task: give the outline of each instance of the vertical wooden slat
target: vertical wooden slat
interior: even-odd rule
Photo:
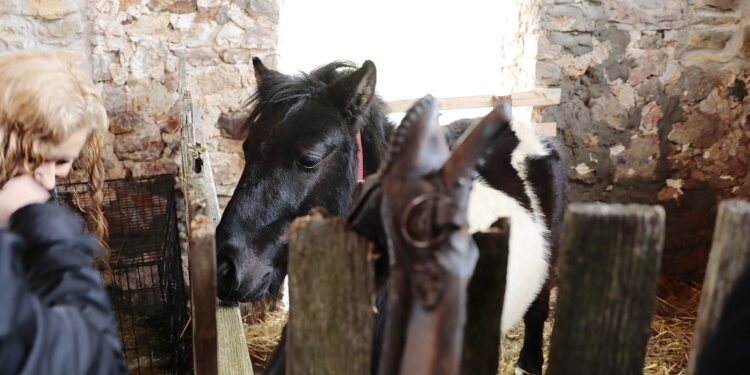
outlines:
[[[343,219],[329,216],[315,209],[309,216],[297,219],[290,230],[289,263],[290,314],[287,332],[286,375],[319,374],[368,374],[370,370],[374,307],[374,271],[369,255],[373,246],[363,237],[350,230]]]
[[[180,122],[182,133],[182,142],[181,147],[183,187],[186,203],[189,238],[189,258],[192,314],[194,371],[196,375],[245,375],[253,373],[248,354],[240,313],[238,307],[216,307],[216,268],[215,229],[219,219],[218,203],[209,155],[204,148],[206,144],[200,128],[200,113],[193,105],[192,98],[187,86],[183,62],[181,62],[179,76],[180,110]]]
[[[647,342],[650,335],[650,325],[655,303],[655,295],[664,238],[664,209],[657,206],[589,204],[575,204],[570,206],[565,218],[559,266],[558,300],[551,342],[549,369],[549,375],[587,374],[596,375],[642,374]]]
[[[503,219],[501,224],[491,232],[475,233],[473,238],[479,250],[479,258],[468,287],[467,312],[467,319],[465,327],[461,371],[462,375],[494,375],[498,373],[499,360],[501,353],[501,319],[505,290],[508,250],[509,230],[508,219]]]
[[[715,330],[723,311],[726,299],[743,270],[750,260],[750,202],[731,200],[720,203],[715,227],[712,244],[701,295],[698,316],[689,361],[688,374],[695,374],[697,361],[706,343]]]

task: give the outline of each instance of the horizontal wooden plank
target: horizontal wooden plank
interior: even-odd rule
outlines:
[[[522,92],[517,92],[510,95],[513,106],[542,106],[559,104],[561,99],[561,89],[557,88],[539,88]],[[486,95],[481,95],[458,97],[438,98],[441,110],[466,109],[492,107],[500,96],[496,95],[488,94]],[[392,112],[405,112],[419,99],[400,99],[386,102]]]
[[[536,123],[535,125],[542,134],[548,137],[553,137],[557,135],[557,126],[556,122],[546,122],[544,123]]]
[[[238,307],[220,306],[217,310],[218,355],[218,375],[253,375],[253,372],[247,347],[241,315]]]
[[[533,90],[514,93],[511,94],[512,106],[542,106],[559,104],[561,100],[561,88],[538,88]]]

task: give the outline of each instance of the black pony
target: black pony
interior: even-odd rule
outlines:
[[[258,88],[251,101],[253,107],[246,124],[247,137],[243,145],[246,163],[241,178],[217,228],[218,293],[221,300],[230,303],[276,298],[287,272],[288,240],[285,233],[295,218],[306,214],[312,207],[320,206],[337,215],[346,216],[357,181],[358,151],[357,134],[361,134],[364,176],[375,173],[388,150],[388,140],[395,125],[388,121],[386,106],[375,93],[376,71],[374,64],[368,60],[358,68],[350,63],[334,62],[307,73],[292,77],[266,68],[258,58],[253,58]],[[563,165],[558,152],[550,141],[540,136],[528,125],[514,123],[510,132],[495,143],[475,184],[469,207],[470,230],[487,229],[499,216],[511,216],[511,232],[509,262],[502,322],[504,333],[525,316],[525,338],[518,366],[527,373],[541,374],[543,326],[548,314],[551,271],[558,245],[566,188]],[[459,120],[443,128],[448,144],[453,145],[472,120]],[[376,319],[375,354],[378,355],[382,319]],[[382,293],[378,297],[378,311],[384,311],[385,298]],[[381,260],[379,267],[386,268]]]

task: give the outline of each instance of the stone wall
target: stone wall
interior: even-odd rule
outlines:
[[[251,58],[259,55],[268,66],[275,66],[279,8],[276,0],[173,0],[89,0],[89,18],[91,25],[93,76],[101,87],[111,121],[106,161],[109,177],[142,176],[176,171],[180,162],[178,154],[179,144],[178,116],[176,105],[179,60],[185,60],[189,86],[201,114],[201,122],[207,141],[220,200],[225,203],[231,194],[244,165],[241,149],[241,141],[224,137],[216,125],[221,114],[239,111],[255,87]]]
[[[750,2],[731,0],[543,0],[538,48],[537,84],[562,87],[562,104],[539,110],[534,113],[537,121],[556,121],[570,167],[571,201],[633,202],[663,204],[667,210],[666,271],[699,278],[706,260],[718,201],[732,197],[750,197],[750,109],[748,93],[750,62]]]
[[[62,49],[80,54],[86,58],[90,53],[90,49],[86,16],[86,0],[59,0],[55,1],[33,0],[0,0],[0,53],[7,52],[29,50],[57,50]],[[90,65],[86,61],[87,67],[90,71]]]
[[[105,165],[109,178],[137,177],[177,171],[180,161],[177,151],[179,147],[178,113],[175,105],[177,98],[177,72],[180,59],[185,60],[189,86],[201,114],[201,123],[207,140],[220,200],[226,203],[243,168],[241,141],[234,139],[216,126],[221,114],[240,111],[255,87],[251,58],[259,55],[267,66],[275,67],[279,6],[276,0],[0,0],[0,52],[19,50],[63,50],[74,51],[90,58],[86,64],[103,95],[111,122],[106,141]],[[82,177],[73,173],[70,180],[77,181]]]
[[[537,79],[537,74],[544,74],[544,68],[535,69],[538,63],[537,55],[540,31],[540,17],[542,0],[514,0],[505,2],[503,14],[499,15],[498,22],[503,23],[505,31],[501,37],[501,46],[503,60],[499,62],[502,78],[496,92],[501,93],[510,93],[528,90],[536,85],[544,85],[543,80]],[[531,107],[514,107],[513,112],[513,118],[525,121],[531,121]]]

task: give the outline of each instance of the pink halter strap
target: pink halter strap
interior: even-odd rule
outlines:
[[[359,181],[364,180],[363,149],[361,133],[361,131],[357,133],[358,158],[358,165],[357,180]]]

